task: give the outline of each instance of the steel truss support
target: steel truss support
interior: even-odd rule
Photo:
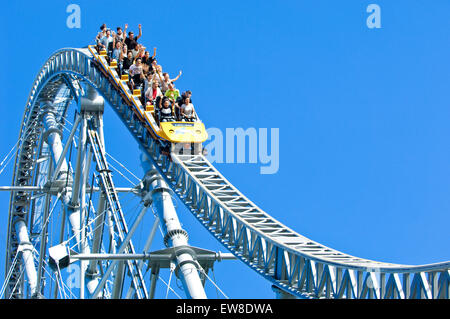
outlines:
[[[147,253],[134,254],[118,253],[113,254],[103,253],[78,254],[68,250],[68,254],[71,263],[78,260],[90,261],[111,260],[125,261],[126,260],[138,260],[143,261],[148,260],[150,265],[158,263],[161,268],[169,268],[168,266],[173,256],[173,250],[169,249],[164,249],[164,250]],[[236,258],[233,254],[216,252],[194,248],[193,251],[199,252],[196,255],[199,263],[208,263],[225,260],[236,260]]]
[[[11,192],[15,191],[26,192],[43,192],[45,193],[50,192],[53,190],[49,190],[49,187],[43,186],[0,186],[0,191],[7,191]],[[125,187],[116,187],[116,192],[119,193],[135,192],[135,188]],[[102,190],[98,187],[87,187],[85,192],[98,192]]]
[[[144,215],[147,208],[145,206],[129,231],[128,229],[118,196],[111,175],[106,158],[105,148],[102,139],[103,134],[102,131],[101,121],[96,116],[95,120],[90,120],[88,124],[88,136],[89,142],[96,164],[96,168],[99,174],[98,178],[107,206],[106,213],[110,231],[110,237],[112,244],[112,251],[116,252],[114,233],[117,233],[119,247],[117,251],[134,254],[135,253],[131,238]],[[122,262],[116,268],[116,263],[112,263],[104,273],[102,278],[99,283],[90,282],[89,286],[91,295],[91,298],[97,298],[101,296],[104,287],[109,276],[115,271],[115,279],[113,289],[113,298],[120,298],[122,293],[124,269]],[[148,294],[140,268],[136,260],[127,260],[125,263],[130,275],[132,284],[135,290],[136,295],[138,299],[148,298]],[[93,92],[87,94],[94,98]],[[113,222],[115,229],[112,229]]]
[[[160,217],[156,216],[152,227],[149,235],[144,246],[144,253],[148,252],[149,251],[155,235],[160,222],[159,218]],[[128,290],[127,294],[126,295],[126,299],[128,299],[132,298],[135,294],[135,290],[133,286],[131,285]],[[139,270],[142,270],[142,268],[144,264],[144,260],[140,260],[138,266]],[[150,290],[149,296],[152,300],[153,299],[154,291],[153,289],[153,296],[151,291]]]
[[[19,241],[18,252],[22,253],[23,262],[28,280],[28,284],[30,289],[30,293],[32,297],[39,297],[41,288],[42,264],[43,266],[42,258],[45,245],[44,237],[47,229],[46,222],[49,212],[49,195],[48,193],[46,200],[43,224],[41,232],[41,248],[38,266],[38,270],[36,270],[34,259],[34,249],[29,237],[27,225],[23,219],[16,220],[15,224],[16,234],[18,234]],[[53,104],[45,101],[43,121],[46,129],[44,133],[44,141],[49,145],[58,169],[62,169],[61,173],[68,174],[67,164],[62,157],[64,153],[62,145],[62,134],[57,123],[56,116],[57,113]],[[49,176],[50,176],[52,166],[50,162],[49,169]]]
[[[46,101],[45,112],[43,120],[46,130],[44,137],[49,145],[56,165],[56,168],[52,178],[48,183],[48,189],[58,192],[64,192],[62,200],[69,213],[69,221],[71,225],[72,232],[75,236],[81,252],[85,253],[89,253],[89,248],[85,239],[83,230],[85,202],[86,186],[87,175],[89,171],[90,160],[87,149],[87,120],[85,112],[81,111],[76,119],[68,139],[64,148],[62,145],[62,133],[56,116],[58,113],[54,105]],[[72,176],[68,176],[69,170],[65,157],[79,124],[81,122],[75,176],[72,181]],[[82,264],[79,272],[83,283],[86,265]],[[84,285],[81,285],[80,294],[80,298],[84,299]],[[72,188],[65,187],[68,181],[73,182]],[[81,104],[81,109],[83,109],[83,100]]]
[[[36,297],[38,292],[37,289],[37,283],[38,277],[34,261],[33,246],[31,243],[28,232],[28,229],[23,219],[18,219],[15,224],[16,234],[18,235],[19,241],[18,252],[21,252],[22,254],[23,263],[28,280],[28,284],[30,289],[30,294],[32,297]]]
[[[118,252],[124,252],[135,253],[131,242],[131,238],[142,218],[147,208],[145,207],[129,232],[120,205],[116,189],[113,183],[106,159],[102,125],[103,100],[94,89],[88,88],[85,97],[81,98],[80,114],[76,123],[81,123],[80,127],[77,160],[71,190],[64,197],[63,201],[69,213],[69,221],[80,253],[90,255],[90,248],[85,233],[86,219],[88,213],[86,209],[86,195],[88,190],[101,192],[98,204],[94,235],[92,243],[93,252],[97,254],[100,250],[104,223],[107,215],[108,219],[116,229],[112,229],[113,252],[116,252],[114,233],[118,232],[119,242]],[[87,287],[90,295],[95,298],[100,296],[105,282],[98,282],[98,262],[92,260],[88,262],[80,259],[80,299],[85,297],[85,287]],[[142,275],[136,261],[134,263],[129,260],[125,264],[131,272],[133,287],[138,298],[146,298],[147,294],[143,281]],[[109,274],[115,270],[115,283],[113,287],[113,297],[120,298],[122,290],[123,276],[125,272],[124,263],[119,261],[119,266],[111,268],[102,278],[106,280]],[[88,177],[92,156],[95,159],[100,187],[87,187]],[[61,175],[67,166],[61,157],[66,152],[59,146],[53,147],[55,163],[61,167]],[[56,121],[49,121],[50,134],[61,134],[56,129]],[[56,137],[52,139],[58,143],[62,140]],[[76,129],[75,126],[70,134],[72,138]],[[53,116],[53,112],[49,112],[49,117]],[[125,191],[135,191],[129,188]]]
[[[54,174],[52,180],[56,180],[59,177],[65,182],[66,176],[69,172],[68,167],[65,156],[69,147],[68,147],[74,135],[79,122],[78,117],[76,120],[67,143],[66,147],[63,147],[62,140],[62,134],[61,127],[57,119],[57,109],[52,102],[45,102],[43,107],[45,111],[43,118],[43,122],[46,129],[44,135],[44,140],[50,147],[56,166]],[[63,176],[58,176],[60,175],[65,175]]]
[[[37,146],[43,137],[41,116],[47,111],[39,105],[44,99],[56,100],[57,96],[69,103],[73,96],[79,102],[80,83],[91,85],[104,97],[142,148],[173,191],[203,226],[220,242],[244,263],[276,286],[298,297],[307,298],[443,298],[448,299],[450,294],[450,262],[418,266],[404,265],[372,261],[345,254],[315,242],[290,229],[252,203],[215,169],[203,155],[179,155],[171,153],[168,157],[162,152],[164,145],[153,139],[145,124],[135,112],[144,114],[135,98],[129,99],[124,95],[132,96],[132,92],[127,89],[118,91],[108,75],[102,72],[102,67],[94,63],[93,52],[88,48],[76,49],[61,49],[51,56],[38,73],[25,108],[20,134],[19,144],[14,167],[12,192],[9,209],[8,232],[5,274],[9,272],[6,293],[7,298],[24,298],[22,270],[29,268],[28,291],[33,291],[33,272],[31,263],[18,263],[19,254],[26,245],[28,230],[20,221],[26,222],[32,201],[28,187],[33,187],[33,174],[41,160],[35,158]],[[101,182],[107,198],[108,211],[122,237],[117,236],[119,244],[126,235],[126,226],[120,213],[114,206],[118,189],[110,190],[108,185]],[[116,73],[101,56],[94,58],[107,68],[107,72],[116,78]],[[93,101],[99,98],[88,88],[86,98]],[[158,269],[152,267],[152,286],[158,277]],[[61,119],[67,106],[62,106],[57,112],[57,119]],[[140,288],[133,282],[136,297],[142,296]],[[64,202],[70,194],[68,189],[62,196]],[[102,182],[109,179],[106,173],[101,176]],[[58,135],[57,128],[47,135],[54,134]],[[59,149],[61,147],[51,147],[52,152]],[[70,209],[64,209],[64,213],[70,214]],[[169,235],[166,240],[172,245]],[[60,235],[65,227],[63,222]]]
[[[57,110],[51,102],[46,102],[44,108],[46,111],[43,119],[46,129],[45,138],[50,147],[56,167],[52,180],[48,184],[47,189],[55,186],[51,185],[58,182],[58,177],[60,177],[61,182],[65,184],[68,179],[66,174],[69,174],[68,166],[65,157],[68,147],[71,142],[79,123],[81,123],[78,148],[77,160],[75,173],[75,177],[70,176],[72,188],[61,188],[57,191],[64,191],[62,198],[63,204],[67,207],[69,221],[71,225],[72,232],[76,237],[78,245],[81,243],[80,224],[80,218],[79,195],[82,187],[81,179],[86,163],[85,157],[86,149],[86,121],[85,114],[82,112],[77,118],[70,134],[69,138],[65,147],[62,146],[62,133],[56,117]]]
[[[91,252],[95,254],[100,252],[102,238],[103,236],[103,225],[105,221],[106,211],[106,201],[105,194],[101,193],[99,200],[98,205],[96,212],[96,219],[94,229],[94,237],[92,243],[92,247]],[[93,292],[98,284],[98,275],[99,273],[97,269],[98,261],[94,260],[91,260],[86,271],[87,282],[86,285],[89,292]]]
[[[77,160],[75,168],[74,179],[71,196],[69,201],[64,201],[68,209],[69,215],[68,217],[72,228],[72,232],[76,235],[76,240],[79,246],[80,251],[81,249],[81,226],[80,222],[81,218],[80,213],[80,202],[79,195],[81,191],[83,170],[85,169],[85,160],[87,136],[87,120],[84,113],[82,113],[81,127],[80,130],[78,147]]]
[[[147,210],[147,207],[144,207],[141,211],[137,217],[130,230],[125,238],[122,242],[118,250],[117,254],[123,254],[127,249],[130,242],[131,238],[142,220]],[[114,260],[108,267],[103,275],[102,279],[96,288],[94,292],[92,292],[92,298],[97,298],[100,294],[109,276],[118,265],[117,269],[120,269],[120,263],[119,266],[117,260]],[[122,278],[114,280],[116,281],[115,290],[113,293],[113,297],[118,298],[120,297],[120,292],[122,289],[122,285],[120,281],[124,279]],[[129,261],[129,260],[134,258],[124,258]],[[116,279],[117,277],[117,271],[116,269]],[[120,272],[119,275],[124,276]],[[124,254],[126,256],[129,254]]]
[[[48,193],[45,198],[45,204],[40,238],[40,247],[38,267],[37,291],[37,296],[40,296],[42,288],[41,284],[42,282],[42,276],[44,273],[43,265],[45,253],[45,251],[47,244],[47,235],[48,223],[47,221],[49,217],[50,201],[51,195]],[[48,166],[47,178],[50,178],[52,173],[53,163],[50,159]]]
[[[175,248],[176,256],[175,259],[177,270],[181,271],[181,276],[179,276],[183,284],[184,289],[187,298],[198,299],[205,299],[207,298],[199,272],[200,265],[195,259],[193,251],[189,249],[187,232],[183,230],[180,223],[174,206],[172,201],[171,192],[166,183],[143,153],[141,159],[143,167],[147,172],[144,179],[144,184],[147,189],[152,200],[153,206],[161,221],[163,221],[162,226],[165,235],[164,240],[166,246]],[[154,291],[154,282],[151,289]],[[156,274],[151,277],[153,281]],[[178,250],[176,248],[184,248]]]
[[[272,290],[273,290],[275,294],[277,299],[297,299],[297,297],[293,295],[288,293],[285,291],[274,285],[272,285]]]

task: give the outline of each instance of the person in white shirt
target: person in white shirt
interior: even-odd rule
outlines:
[[[188,97],[187,96],[184,100],[180,110],[181,119],[184,121],[192,122],[196,121],[197,116],[193,105],[190,101],[190,98]]]
[[[114,38],[111,34],[111,30],[108,29],[106,32],[105,36],[103,36],[100,40],[100,46],[109,53],[110,56],[111,54],[111,53],[114,48],[114,42],[115,42]]]
[[[140,44],[136,44],[138,45],[133,49],[131,51],[133,55],[133,58],[141,58],[145,55],[144,54],[146,48]]]
[[[122,46],[122,42],[115,42],[115,46],[112,52],[112,58],[118,62],[119,63],[123,58],[123,51],[124,53]]]
[[[158,86],[158,82],[156,81],[152,81],[151,84],[151,86],[146,90],[145,95],[147,101],[153,104],[157,97],[163,97],[163,95],[159,87]]]
[[[137,58],[134,64],[130,66],[129,70],[129,74],[132,79],[133,83],[134,88],[135,87],[139,85],[143,82],[143,78],[144,76],[141,58]]]
[[[160,80],[162,92],[166,93],[165,92],[169,89],[169,84],[172,83],[173,83],[179,79],[182,74],[182,72],[180,69],[178,76],[173,79],[170,79],[169,74],[166,72],[164,72],[163,74],[161,65],[157,65],[156,67],[156,71]]]
[[[102,37],[103,38],[106,35],[107,27],[105,23],[103,24],[102,24],[100,28],[100,32],[98,32],[98,33],[95,39],[96,39],[96,42],[99,47],[101,47],[100,41]]]
[[[125,27],[123,31],[121,27],[117,27],[116,36],[115,35],[116,42],[121,42],[123,43],[125,41],[127,29],[128,28],[128,24],[125,24]]]

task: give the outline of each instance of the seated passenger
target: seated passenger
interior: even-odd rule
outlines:
[[[123,60],[124,56],[124,52],[122,47],[123,43],[121,42],[116,42],[116,45],[113,51],[112,52],[112,59],[116,60],[118,66],[117,71],[120,76],[122,74]]]
[[[186,97],[190,98],[190,102],[193,103],[192,98],[192,92],[190,90],[186,90],[188,91],[183,92],[179,98],[178,98],[176,102],[181,108],[181,104],[182,105],[184,100]]]
[[[192,97],[192,93],[190,90],[186,90],[188,91],[183,92],[181,96],[176,100],[175,110],[175,114],[177,118],[177,119],[181,119],[181,117],[180,110],[186,97],[188,97],[190,98],[190,102],[193,103],[192,100],[191,95]]]
[[[143,92],[145,93],[151,86],[153,81],[153,77],[151,73],[147,71],[149,70],[144,68],[148,65],[144,64],[143,63],[144,69],[143,67],[144,73],[144,79]],[[145,97],[145,94],[144,95]]]
[[[161,98],[163,99],[159,99],[159,114],[160,112],[159,121],[162,122],[171,122],[175,121],[175,119],[173,115],[172,104],[171,104],[169,99],[167,98]]]
[[[156,76],[157,74],[157,62],[156,57],[151,63],[149,67],[150,71],[154,73]]]
[[[156,48],[154,48],[153,55],[154,56],[150,56],[150,55],[149,51],[145,51],[144,56],[142,58],[142,63],[148,65],[150,67],[155,60],[156,52]]]
[[[102,38],[106,35],[107,27],[105,23],[100,26],[100,31],[97,35],[95,39],[97,47],[97,51],[100,51],[101,47],[100,43],[100,39]]]
[[[125,24],[125,27],[123,31],[121,27],[117,27],[116,36],[115,35],[116,43],[121,42],[123,43],[125,41],[126,33],[128,26],[128,24]]]
[[[163,76],[161,80],[162,80],[167,91],[169,84],[169,83],[173,83],[179,79],[182,74],[182,72],[180,69],[178,76],[173,79],[170,79],[169,74],[166,72],[162,73]]]
[[[180,109],[181,120],[184,121],[192,122],[196,121],[197,117],[195,112],[193,104],[191,102],[189,97],[186,97]]]
[[[130,73],[129,72],[129,69],[133,63],[134,60],[132,56],[132,52],[131,51],[127,51],[127,53],[126,57],[123,58],[122,68],[122,72],[126,74]],[[127,50],[126,47],[125,45],[125,50]]]
[[[106,50],[108,54],[108,56],[112,56],[111,55],[114,45],[115,38],[111,35],[111,30],[108,29],[106,32],[105,36],[102,37],[99,42],[101,49]]]
[[[138,43],[137,44],[138,39],[142,36],[142,27],[140,23],[139,25],[139,32],[138,36],[134,36],[134,32],[132,31],[129,32],[128,36],[125,40],[125,43],[130,51],[135,49]]]
[[[129,74],[133,81],[134,85],[135,88],[143,84],[144,76],[142,64],[142,60],[141,58],[137,58],[135,61],[135,63],[130,66],[129,70]]]
[[[169,98],[174,104],[176,100],[177,100],[180,95],[180,94],[179,90],[175,88],[175,86],[171,81],[168,85],[168,89],[165,93],[164,95]]]
[[[152,81],[151,84],[151,86],[146,90],[145,95],[146,98],[149,103],[153,104],[158,96],[161,97],[163,96],[161,91],[159,87],[158,86],[158,82],[156,81]]]
[[[123,59],[123,53],[122,46],[122,42],[115,42],[115,46],[112,52],[112,58],[116,60],[118,62]]]
[[[139,44],[137,44],[137,46],[132,50],[131,50],[133,54],[133,58],[141,58],[145,55],[144,54],[146,48],[143,45]]]
[[[146,64],[142,62],[142,64],[143,72],[145,76],[144,79],[149,73],[150,75],[149,70],[149,66]],[[142,61],[142,58],[141,59]]]
[[[182,97],[186,97],[190,98],[190,99],[192,103],[192,92],[189,90],[185,91],[182,95]]]
[[[104,23],[100,26],[100,30],[102,30],[98,33],[100,34],[101,33],[104,35],[105,35],[107,29],[107,25]]]

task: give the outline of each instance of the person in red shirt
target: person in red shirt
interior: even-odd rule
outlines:
[[[153,104],[158,96],[160,97],[164,96],[163,95],[159,87],[158,86],[158,82],[156,81],[152,81],[150,86],[145,93],[145,96],[147,100],[148,103],[149,101],[152,105]]]

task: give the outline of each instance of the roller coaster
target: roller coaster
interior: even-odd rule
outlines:
[[[84,48],[69,48],[58,50],[45,63],[34,81],[24,112],[15,159],[12,185],[2,188],[11,192],[8,223],[5,279],[1,293],[6,299],[29,298],[154,298],[160,269],[171,269],[182,282],[186,298],[207,298],[204,287],[209,271],[215,262],[228,259],[242,262],[268,281],[280,298],[415,299],[449,299],[450,262],[416,266],[379,262],[355,257],[332,249],[305,237],[279,222],[248,199],[212,165],[197,146],[185,153],[176,151],[176,142],[200,145],[207,137],[203,124],[187,125],[190,132],[176,133],[177,126],[169,123],[164,127],[155,122],[155,107],[140,104],[138,91],[130,90],[126,83],[129,78],[118,76],[116,62],[106,62],[105,53],[90,46]],[[140,183],[132,189],[122,189],[115,186],[107,156],[103,127],[103,112],[106,100],[139,145],[146,174]],[[230,253],[223,254],[189,245],[188,232],[181,227],[172,199],[177,197],[193,215]],[[148,236],[143,253],[137,253],[132,239],[148,207],[155,211],[155,222]],[[81,284],[78,295],[67,294],[61,270],[79,262]],[[130,192],[141,198],[144,204],[134,221],[126,217],[119,196],[119,192]],[[148,251],[158,225],[162,226],[166,248],[156,251]],[[60,202],[64,208],[59,216],[54,215],[54,206]],[[150,280],[145,279],[145,267],[150,273]],[[76,155],[72,162],[71,152],[76,149]],[[74,121],[70,124],[70,114],[74,114]]]

